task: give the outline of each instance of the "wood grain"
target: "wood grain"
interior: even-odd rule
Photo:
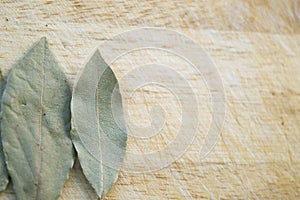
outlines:
[[[214,0],[196,1],[132,1],[128,2],[116,1],[10,1],[2,0],[0,6],[0,66],[6,76],[12,67],[36,41],[44,35],[48,38],[50,47],[66,74],[72,87],[78,73],[84,66],[96,47],[103,42],[124,31],[140,27],[161,27],[181,32],[195,41],[212,58],[220,73],[224,86],[226,98],[226,115],[222,133],[215,147],[205,159],[199,159],[199,152],[211,121],[212,112],[209,92],[202,76],[194,71],[191,65],[179,57],[166,52],[148,49],[134,51],[116,60],[111,66],[119,80],[136,67],[149,63],[160,63],[169,66],[183,76],[191,86],[198,100],[195,104],[200,108],[200,119],[196,137],[182,157],[163,169],[147,173],[134,173],[122,170],[116,184],[108,194],[105,199],[300,199],[300,87],[300,35],[299,2],[294,0],[278,1],[239,0],[221,1]],[[165,111],[167,124],[155,138],[139,140],[129,136],[127,153],[143,154],[165,148],[168,143],[174,139],[180,125],[180,105],[173,94],[164,88],[151,85],[135,91],[132,99],[123,99],[129,106],[131,119],[141,126],[145,126],[151,123],[150,112],[152,106],[159,104]],[[64,188],[60,199],[97,199],[96,195],[82,174],[80,165],[77,161]],[[0,198],[7,200],[15,199],[11,184],[5,193],[0,194]]]

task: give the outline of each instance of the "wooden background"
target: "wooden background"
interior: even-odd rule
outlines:
[[[300,199],[300,45],[300,3],[296,0],[235,0],[221,1],[215,0],[135,1],[111,1],[107,0],[75,1],[66,1],[0,0],[0,66],[6,77],[9,70],[27,51],[31,46],[43,36],[47,37],[52,51],[69,79],[69,83],[73,86],[76,76],[98,45],[119,33],[139,27],[161,27],[181,32],[195,41],[212,58],[220,73],[223,82],[226,98],[226,115],[222,133],[215,147],[205,159],[199,159],[198,154],[211,121],[211,106],[209,100],[209,93],[201,76],[193,73],[192,67],[176,56],[157,50],[142,50],[130,53],[122,57],[111,65],[118,78],[135,68],[146,63],[164,63],[183,75],[192,87],[198,99],[201,119],[195,140],[189,147],[182,157],[176,160],[169,166],[154,172],[144,173],[133,173],[122,169],[117,182],[105,198],[110,199]],[[165,111],[167,124],[154,139],[136,140],[129,136],[127,149],[128,153],[145,153],[158,150],[173,139],[180,124],[180,108],[174,96],[164,88],[149,86],[135,91],[133,99],[124,99],[129,105],[131,119],[141,126],[147,126],[151,121],[149,110],[153,104],[160,104]],[[60,199],[97,199],[96,194],[83,176],[79,163],[77,161],[62,192]],[[11,184],[6,191],[0,195],[0,199],[15,199]]]

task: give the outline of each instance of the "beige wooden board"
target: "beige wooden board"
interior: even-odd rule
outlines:
[[[0,9],[0,66],[6,76],[9,70],[40,37],[47,36],[51,49],[67,76],[72,87],[78,74],[98,45],[117,34],[137,27],[162,27],[181,32],[195,41],[213,60],[222,78],[226,97],[226,114],[222,133],[215,147],[205,159],[199,159],[199,152],[211,122],[212,112],[209,92],[202,76],[193,71],[193,67],[181,58],[164,51],[149,49],[134,51],[117,59],[111,66],[119,80],[136,67],[149,63],[160,63],[169,66],[183,76],[188,82],[196,95],[200,119],[195,140],[189,147],[184,154],[170,165],[155,172],[143,173],[132,173],[122,169],[117,182],[105,198],[110,199],[300,199],[300,193],[300,35],[300,4],[293,0],[271,0],[267,1],[253,0],[243,0],[219,1],[215,0],[193,1],[123,1],[9,1],[1,0]],[[153,105],[160,104],[166,113],[166,126],[153,138],[139,140],[129,137],[127,152],[141,154],[166,148],[166,144],[173,140],[180,126],[180,105],[172,93],[165,88],[150,85],[135,91],[127,91],[123,87],[123,92],[135,93],[132,99],[123,99],[129,106],[131,119],[141,126],[149,125],[151,121],[149,111]],[[62,192],[60,199],[97,199],[96,194],[86,180],[77,161]],[[16,199],[11,185],[0,195],[0,199]]]

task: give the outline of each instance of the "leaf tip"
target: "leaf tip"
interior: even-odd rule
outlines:
[[[101,54],[98,48],[93,55],[92,57],[98,57],[102,59],[103,59]]]
[[[99,50],[98,48],[94,53],[90,59],[90,61],[94,63],[98,63],[98,66],[100,62],[101,64],[102,62],[103,66],[107,67],[108,65],[102,56]]]
[[[39,40],[42,42],[47,42],[47,38],[44,36]]]
[[[38,44],[45,46],[49,45],[48,44],[47,38],[45,36],[43,37],[39,40]]]

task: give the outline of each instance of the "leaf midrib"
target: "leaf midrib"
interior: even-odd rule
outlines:
[[[99,98],[98,100],[99,94],[99,90],[97,86],[96,91],[96,105],[95,103],[96,109],[97,121],[97,125],[98,141],[99,153],[100,159],[100,163],[99,161],[100,167],[100,196],[104,195],[103,194],[104,188],[104,182],[103,165],[103,158],[101,144],[101,139],[100,124],[99,119],[100,119],[99,102]]]
[[[46,48],[46,41],[44,41],[43,53],[42,66],[42,84],[40,100],[40,104],[39,123],[39,160],[38,167],[39,165],[38,172],[38,178],[36,196],[36,200],[40,200],[41,193],[40,192],[41,176],[43,159],[42,148],[42,126],[43,108],[43,99],[44,93],[45,75],[45,66]]]

